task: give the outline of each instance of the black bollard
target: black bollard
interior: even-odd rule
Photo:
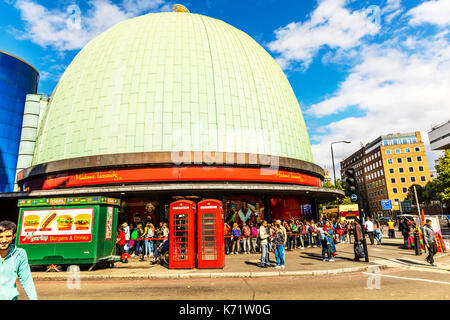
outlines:
[[[421,245],[418,232],[414,232],[414,243],[415,251],[415,255],[422,255]]]

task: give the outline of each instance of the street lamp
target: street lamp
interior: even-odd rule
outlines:
[[[331,144],[331,148],[332,162],[333,166],[334,182],[335,187],[336,185],[336,181],[335,166],[334,159],[333,148],[333,144],[342,143],[351,143],[351,141],[345,140],[341,141],[339,141],[333,142]]]

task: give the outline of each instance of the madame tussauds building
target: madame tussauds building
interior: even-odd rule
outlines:
[[[76,56],[59,81],[42,116],[37,132],[31,164],[17,174],[18,198],[31,198],[100,195],[121,198],[123,211],[119,220],[140,221],[150,216],[154,223],[168,219],[169,204],[183,198],[196,201],[207,198],[222,200],[226,221],[287,219],[292,218],[309,219],[317,217],[318,204],[343,196],[343,192],[322,188],[324,170],[314,164],[308,135],[299,104],[285,75],[273,58],[256,42],[245,33],[220,20],[184,11],[148,14],[119,23],[89,42]]]

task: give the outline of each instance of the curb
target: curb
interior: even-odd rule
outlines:
[[[155,273],[151,274],[117,275],[100,275],[84,274],[80,275],[80,280],[160,280],[194,279],[236,278],[256,278],[273,277],[296,276],[312,276],[335,275],[345,273],[349,273],[366,271],[371,266],[377,266],[383,269],[390,268],[386,265],[381,265],[376,264],[372,265],[358,267],[331,269],[304,271],[279,271],[257,272],[233,272],[211,273],[167,273],[159,274]],[[32,279],[40,281],[67,281],[74,275],[65,273],[64,274],[40,275],[34,275]]]

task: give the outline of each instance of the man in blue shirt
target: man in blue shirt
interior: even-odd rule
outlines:
[[[0,255],[1,259],[0,270],[0,300],[16,300],[19,294],[16,285],[16,279],[19,277],[20,282],[29,299],[32,300],[37,300],[37,296],[31,273],[31,270],[28,261],[27,255],[25,250],[21,248],[17,248],[13,243],[16,232],[16,224],[10,221],[0,221]]]

